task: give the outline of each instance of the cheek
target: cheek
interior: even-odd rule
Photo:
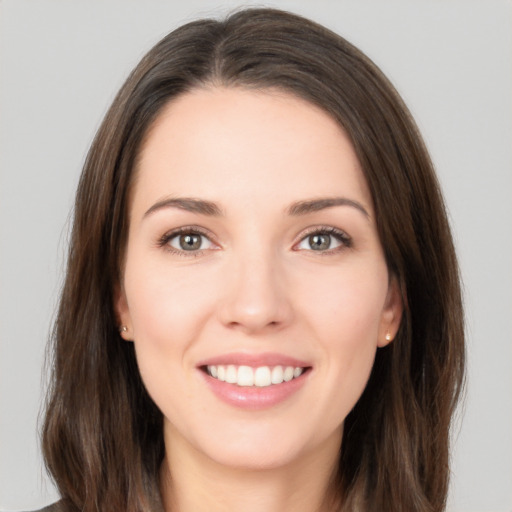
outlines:
[[[367,342],[377,343],[377,337],[386,299],[388,285],[386,268],[378,265],[373,272],[371,266],[359,268],[355,266],[344,268],[337,272],[330,272],[323,280],[321,275],[317,275],[316,283],[305,283],[299,293],[299,298],[302,302],[304,315],[316,329],[320,330],[323,334],[321,338],[325,339],[327,343],[335,346],[347,344],[356,348],[363,345]]]
[[[127,262],[125,273],[125,287],[133,330],[134,343],[138,367],[143,381],[150,395],[167,418],[179,418],[185,405],[193,402],[192,390],[194,386],[192,373],[188,370],[193,364],[190,358],[190,348],[198,337],[211,308],[212,296],[205,292],[204,282],[202,288],[184,272],[169,271],[169,265],[139,265],[134,260]]]
[[[155,402],[168,418],[176,418],[181,408],[194,401],[190,395],[195,384],[194,377],[194,347],[206,324],[213,314],[220,285],[218,272],[199,266],[192,272],[168,263],[165,258],[149,258],[144,254],[139,257],[133,250],[125,268],[124,283],[132,325],[134,343],[138,367],[145,386]]]
[[[308,313],[304,315],[308,322],[308,328],[315,333],[320,353],[321,366],[318,370],[324,374],[328,382],[326,401],[338,406],[330,408],[329,413],[334,424],[343,420],[353,407],[364,390],[372,368],[377,348],[379,329],[387,292],[387,272],[378,273],[378,276],[365,272],[358,272],[354,270],[343,275],[332,276],[322,295],[321,300],[309,300]]]
[[[214,284],[209,280],[202,279],[201,272],[193,273],[181,271],[168,265],[157,262],[150,265],[140,265],[134,260],[132,265],[127,264],[125,275],[125,286],[129,309],[136,342],[145,344],[149,343],[160,346],[161,349],[177,349],[192,340],[199,330],[202,324],[201,318],[206,316],[215,302],[213,290]]]

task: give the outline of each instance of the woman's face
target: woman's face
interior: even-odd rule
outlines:
[[[347,136],[328,115],[316,107],[289,94],[273,91],[259,92],[233,88],[197,89],[174,100],[163,110],[143,146],[129,210],[129,232],[122,285],[115,304],[120,322],[129,329],[122,336],[134,342],[140,372],[148,391],[163,414],[166,446],[192,452],[229,466],[267,468],[283,466],[322,451],[338,453],[344,419],[360,397],[370,373],[377,347],[387,344],[386,335],[394,335],[401,317],[401,302],[394,279],[390,279],[378,237],[371,197],[358,161]]]

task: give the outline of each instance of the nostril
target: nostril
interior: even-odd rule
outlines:
[[[218,317],[223,325],[231,329],[238,329],[248,332],[258,332],[264,330],[270,330],[274,331],[289,324],[293,316],[292,309],[288,294],[280,294],[275,288],[271,293],[267,288],[251,283],[249,278],[249,282],[245,281],[237,287],[230,288],[218,304],[217,311]]]

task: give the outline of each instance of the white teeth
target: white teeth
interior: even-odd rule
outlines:
[[[292,367],[286,367],[284,371],[283,381],[287,382],[293,379],[294,373],[294,368]]]
[[[283,382],[283,370],[282,366],[277,366],[273,368],[271,376],[271,380],[272,384],[279,384]]]
[[[237,384],[240,386],[253,386],[255,378],[253,368],[246,366],[240,366],[238,369],[238,375]]]
[[[269,367],[265,366],[256,368],[254,380],[254,384],[259,387],[265,387],[271,385],[271,372]]]
[[[216,379],[240,386],[245,387],[265,387],[280,384],[301,376],[305,368],[288,366],[286,367],[280,366],[276,366],[272,368],[265,366],[254,368],[247,366],[240,366],[230,365],[226,366],[222,365],[208,365],[207,370],[208,374]]]
[[[227,368],[226,372],[226,376],[225,378],[226,382],[234,384],[235,383],[237,383],[237,368],[233,365],[229,365]]]

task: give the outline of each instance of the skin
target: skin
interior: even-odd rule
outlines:
[[[122,283],[116,301],[118,320],[128,328],[122,337],[134,342],[140,371],[148,391],[163,413],[167,457],[162,468],[161,489],[166,510],[195,511],[308,511],[328,509],[329,479],[337,463],[344,419],[356,403],[366,385],[378,347],[387,344],[397,331],[403,307],[395,280],[390,277],[378,237],[371,196],[352,145],[338,124],[319,108],[284,92],[212,87],[189,92],[169,102],[153,126],[143,146],[130,206],[130,223]],[[310,368],[297,392],[273,406],[251,411],[223,402],[208,388],[198,362],[233,352],[248,354],[279,353],[306,361]],[[294,215],[289,212],[292,204],[321,198],[345,198],[351,202]],[[163,203],[175,198],[191,198],[214,202],[219,211],[215,216]],[[201,231],[199,250],[184,251],[174,230],[192,227]],[[330,228],[340,230],[344,238],[323,233],[321,240],[331,244],[327,249],[313,250],[311,234]]]

